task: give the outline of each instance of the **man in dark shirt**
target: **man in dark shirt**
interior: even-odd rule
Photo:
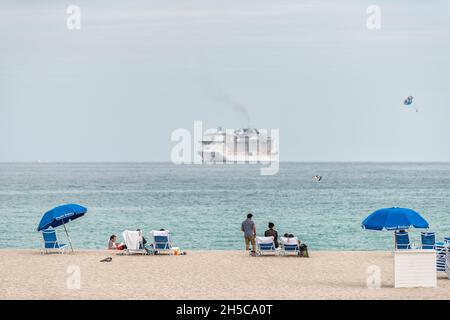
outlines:
[[[270,222],[269,223],[268,225],[269,229],[265,231],[265,235],[266,237],[273,236],[274,238],[274,243],[276,248],[280,247],[279,246],[278,239],[278,234],[276,230],[274,228],[274,223]]]

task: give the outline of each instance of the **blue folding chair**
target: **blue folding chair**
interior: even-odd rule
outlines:
[[[170,235],[168,231],[152,231],[151,234],[153,241],[153,249],[157,252],[159,253],[167,251],[170,254],[172,254],[172,244],[170,239]]]
[[[42,230],[43,240],[43,245],[41,251],[43,253],[57,252],[62,254],[64,253],[66,248],[67,248],[67,244],[60,244],[57,238],[56,231],[53,229]]]
[[[435,249],[435,233],[433,232],[422,232],[421,235],[422,249]]]
[[[395,249],[398,250],[402,250],[409,249],[411,248],[410,243],[409,236],[408,232],[404,232],[396,231],[395,234],[395,245],[396,243]]]

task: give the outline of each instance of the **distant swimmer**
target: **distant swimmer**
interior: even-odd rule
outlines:
[[[316,175],[312,178],[315,180],[319,182],[322,180],[322,176],[318,175]]]

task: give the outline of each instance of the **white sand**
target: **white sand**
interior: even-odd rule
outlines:
[[[60,254],[42,255],[36,250],[0,250],[0,299],[411,299],[450,299],[450,280],[444,275],[439,275],[438,288],[393,289],[393,258],[390,252],[310,252],[311,258],[283,257],[250,257],[236,251],[191,251],[185,256],[119,256],[110,251],[77,251],[73,254],[59,255]],[[382,284],[381,289],[368,289],[366,284],[367,268],[370,264],[380,267]],[[71,275],[67,273],[68,266],[78,266],[80,271],[80,289],[68,289],[67,282]],[[99,260],[111,255],[114,259],[109,263],[100,263]]]

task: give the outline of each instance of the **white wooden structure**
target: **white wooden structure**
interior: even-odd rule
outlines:
[[[426,250],[418,249],[416,250],[396,250],[394,253],[394,266],[395,288],[420,287],[437,287],[436,255],[436,250]]]

